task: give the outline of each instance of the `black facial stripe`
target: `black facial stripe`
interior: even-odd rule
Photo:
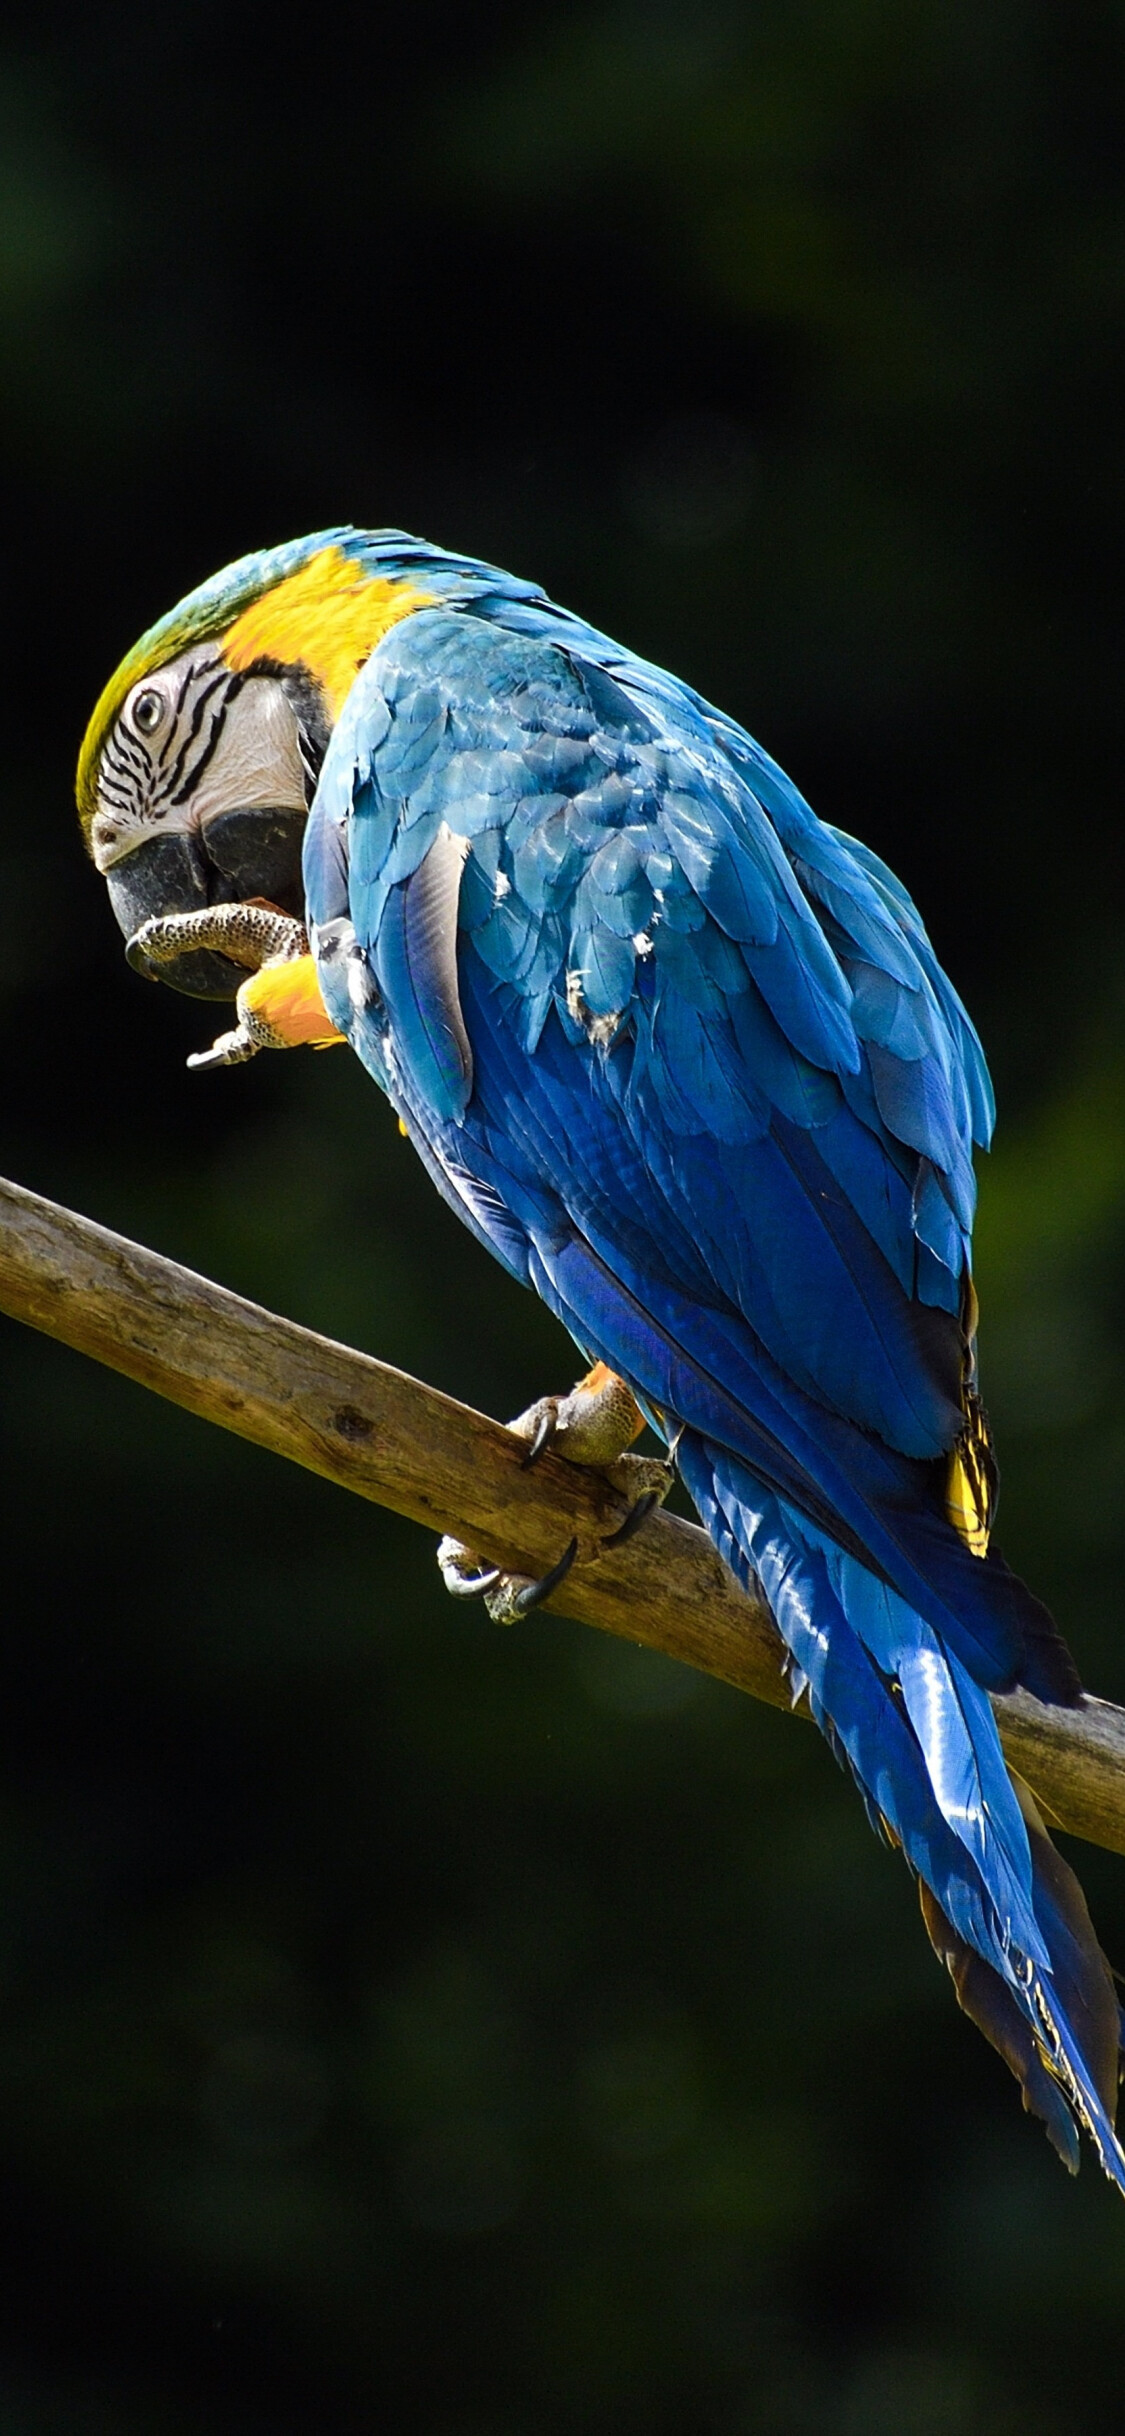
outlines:
[[[102,783],[107,777],[120,786],[130,788],[136,785],[136,774],[120,756],[112,755],[107,751],[103,764]]]
[[[190,798],[196,789],[218,746],[230,707],[242,689],[244,680],[239,674],[229,678],[224,698],[216,708],[208,740],[179,789],[170,798],[171,804],[178,806]]]
[[[184,671],[173,708],[168,732],[157,758],[157,772],[161,771],[168,756],[176,744],[180,729],[180,722],[189,687],[201,672],[202,665],[192,660]],[[212,664],[204,660],[202,668],[206,669]]]
[[[148,772],[138,772],[118,757],[115,766],[106,766],[110,760],[108,753],[99,780],[99,793],[103,798],[115,802],[119,808],[128,811],[135,809],[144,796],[148,781]]]
[[[143,746],[124,729],[119,727],[107,746],[107,759],[114,759],[127,775],[138,777],[144,784],[151,775],[152,766],[151,757]]]
[[[135,791],[124,788],[109,781],[103,775],[99,788],[99,796],[106,805],[125,814],[131,813],[138,805]]]
[[[174,715],[177,719],[181,715],[190,684],[202,669],[214,664],[206,660],[199,664],[193,660],[189,664],[183,676],[178,695],[174,707]]]
[[[177,758],[159,791],[161,798],[169,798],[174,803],[182,799],[174,793],[181,778],[192,747],[198,736],[209,705],[216,692],[237,682],[224,670],[218,670],[208,685],[202,688],[196,701],[188,731],[182,742]],[[225,715],[225,703],[218,708],[220,726]]]

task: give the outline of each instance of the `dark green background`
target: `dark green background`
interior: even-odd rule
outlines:
[[[231,555],[339,519],[399,523],[512,566],[744,716],[819,807],[890,857],[984,1028],[1003,1108],[978,1234],[986,1385],[1004,1460],[1003,1546],[1057,1608],[1092,1686],[1125,1696],[1125,994],[1121,833],[1125,17],[1119,0],[781,0],[755,7],[344,6],[295,18],[182,0],[76,15],[16,1],[0,41],[3,1164],[19,1178],[503,1414],[574,1375],[568,1346],[437,1205],[374,1089],[341,1053],[189,1078],[209,1012],[134,980],[72,823],[71,767],[92,698],[138,630]],[[184,1418],[70,1355],[7,1326],[0,1702],[0,2432],[10,2436],[922,2436],[1074,2436],[1122,2425],[1125,2213],[1091,2161],[1069,2182],[929,1957],[910,1888],[814,1737],[697,1677],[547,1618],[506,1634],[443,1599],[425,1537]],[[1075,1847],[1110,1956],[1125,1962],[1125,1862]]]

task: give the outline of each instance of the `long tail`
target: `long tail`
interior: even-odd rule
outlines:
[[[677,1444],[678,1467],[710,1533],[740,1579],[757,1577],[789,1652],[794,1699],[806,1692],[815,1720],[855,1778],[874,1825],[901,1847],[918,1880],[924,1920],[935,1949],[950,1971],[959,2000],[1020,2080],[1025,2107],[1042,2118],[1055,2149],[1072,2171],[1079,2163],[1078,2127],[1090,2136],[1105,2171],[1125,2194],[1125,2155],[1114,2131],[1122,2022],[1111,1973],[1095,1937],[1079,1883],[1052,1843],[1030,1793],[1008,1774],[987,1695],[910,1604],[783,1501],[762,1488],[738,1457],[688,1431]]]

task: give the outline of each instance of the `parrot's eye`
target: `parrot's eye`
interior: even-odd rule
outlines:
[[[146,689],[138,695],[132,707],[131,717],[134,728],[145,738],[155,733],[164,715],[165,705],[163,696],[154,689]]]

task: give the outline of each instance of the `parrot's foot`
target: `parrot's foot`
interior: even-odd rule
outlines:
[[[303,923],[264,903],[238,902],[215,905],[148,920],[126,944],[126,959],[134,969],[147,974],[150,966],[171,964],[184,953],[205,950],[217,952],[251,972],[269,963],[289,961],[308,952],[308,939]]]
[[[172,963],[185,952],[208,950],[220,953],[249,972],[236,996],[237,1026],[217,1038],[209,1050],[188,1055],[188,1068],[203,1070],[243,1063],[264,1048],[284,1048],[303,1044],[324,1048],[342,1039],[324,1007],[304,924],[265,903],[234,902],[148,920],[128,943],[125,955],[134,968],[151,976],[153,967]]]
[[[527,1443],[523,1466],[530,1469],[549,1447],[574,1463],[600,1470],[629,1505],[621,1525],[602,1538],[595,1553],[626,1543],[667,1495],[675,1476],[671,1462],[631,1456],[626,1451],[644,1426],[644,1417],[625,1382],[600,1361],[566,1396],[544,1396],[507,1426]],[[557,1564],[538,1580],[482,1565],[472,1552],[454,1539],[444,1538],[438,1549],[438,1564],[449,1593],[459,1598],[482,1597],[493,1620],[508,1625],[529,1613],[560,1587],[579,1555],[578,1538],[573,1538]]]

